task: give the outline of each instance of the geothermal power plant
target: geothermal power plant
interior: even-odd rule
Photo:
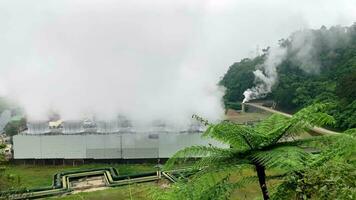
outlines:
[[[156,121],[149,126],[142,127],[133,125],[129,120],[122,117],[115,120],[109,121],[98,121],[96,122],[88,120],[80,121],[38,122],[28,122],[26,130],[17,135],[13,136],[13,157],[15,161],[44,160],[54,161],[59,160],[109,160],[123,160],[160,159],[169,158],[176,152],[181,149],[194,145],[208,145],[223,146],[215,141],[200,138],[204,127],[196,123],[184,128],[171,127],[161,122]]]

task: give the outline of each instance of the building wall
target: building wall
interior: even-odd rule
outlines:
[[[96,134],[94,135],[84,135],[83,137],[85,138],[86,144],[86,153],[85,158],[101,159],[105,159],[116,158],[121,159],[122,157],[121,142],[122,137],[118,134],[114,134],[102,135]]]
[[[123,134],[94,134],[72,135],[17,135],[13,137],[14,159],[134,159],[157,158],[167,158],[171,156],[180,149],[194,145],[210,145],[210,144],[221,147],[227,147],[218,143],[218,142],[201,138],[199,133],[189,134],[178,134],[170,133],[150,134],[146,133],[134,134],[127,133]]]
[[[143,133],[139,134],[123,134],[122,137],[122,143],[123,159],[136,159],[153,158],[158,158],[158,138],[150,137],[150,134],[146,134]]]
[[[120,152],[114,155],[110,155],[112,149],[116,147],[116,149],[120,148],[120,138],[109,135],[17,135],[13,137],[14,158],[17,159],[54,159],[58,158],[65,159],[74,159],[91,158],[95,159],[104,158],[121,158]]]
[[[41,145],[41,137],[36,136],[24,135],[17,135],[13,137],[13,140],[14,158],[18,157],[19,158],[31,158],[38,159],[42,158]]]
[[[168,158],[172,156],[173,154],[179,150],[195,145],[203,145],[207,146],[211,144],[212,145],[219,147],[225,147],[227,146],[221,144],[216,141],[207,139],[203,139],[201,138],[201,134],[160,134],[159,139],[159,157],[164,158]]]

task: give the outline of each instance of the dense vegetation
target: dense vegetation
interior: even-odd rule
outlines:
[[[224,121],[217,124],[211,124],[199,118],[197,118],[209,127],[203,136],[217,140],[231,147],[229,148],[221,148],[213,146],[192,146],[177,152],[167,163],[165,167],[170,168],[180,161],[186,161],[192,158],[202,157],[192,166],[200,170],[189,182],[182,181],[165,192],[158,192],[154,198],[165,200],[175,199],[228,200],[232,192],[242,188],[250,182],[258,181],[264,199],[355,199],[356,195],[354,177],[356,143],[355,130],[351,130],[347,133],[328,136],[319,136],[303,139],[295,137],[315,125],[334,123],[333,117],[325,113],[328,108],[327,104],[314,104],[294,114],[292,118],[288,118],[278,115],[274,115],[254,126],[239,125],[228,121]],[[256,169],[256,175],[243,177],[234,181],[230,176],[232,172],[241,170],[247,167]],[[267,181],[276,180],[279,184],[271,190],[267,185]],[[276,169],[277,174],[266,174],[267,170]]]
[[[15,135],[22,131],[26,128],[26,119],[27,118],[23,117],[23,112],[22,108],[15,104],[10,102],[9,100],[3,97],[0,97],[0,114],[6,110],[10,110],[11,114],[11,119],[6,125],[4,128],[4,131],[6,135],[11,136]]]
[[[264,98],[275,100],[279,109],[292,112],[316,102],[333,102],[335,107],[328,111],[336,120],[333,128],[344,130],[356,127],[356,22],[353,26],[347,27],[342,27],[338,26],[327,29],[323,27],[317,30],[307,30],[295,32],[287,39],[283,39],[279,41],[279,45],[286,49],[286,55],[282,62],[277,67],[279,77],[278,82],[273,88],[271,93]],[[236,102],[241,102],[243,98],[243,92],[247,89],[253,87],[255,80],[253,71],[262,65],[268,54],[269,48],[264,50],[262,55],[251,59],[247,58],[233,64],[220,82],[220,84],[226,87],[226,93],[224,97],[225,106],[228,107],[236,106]],[[299,48],[295,47],[297,42],[302,43]],[[307,55],[301,55],[302,52]]]
[[[7,146],[3,144],[0,144],[0,191],[11,188],[12,187],[15,185],[14,179],[15,178],[10,175],[6,173],[6,167],[3,165],[6,163],[3,151],[3,149]]]
[[[5,127],[4,130],[7,136],[13,136],[24,130],[26,127],[26,118],[20,118],[18,119],[10,121]]]

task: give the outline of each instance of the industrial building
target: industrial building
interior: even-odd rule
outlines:
[[[16,160],[47,159],[75,159],[92,160],[103,159],[107,160],[112,159],[154,159],[167,158],[171,157],[174,153],[183,148],[195,145],[211,145],[223,147],[224,146],[216,141],[201,138],[201,127],[193,126],[183,131],[174,131],[168,127],[163,125],[158,125],[139,129],[132,126],[123,126],[118,123],[106,122],[98,122],[96,127],[85,128],[78,122],[63,123],[63,128],[55,130],[51,130],[43,123],[37,122],[32,124],[28,124],[28,130],[17,135],[13,136],[13,150],[14,154],[13,158]]]
[[[155,134],[135,133],[100,134],[87,134],[64,135],[65,134],[51,135],[27,135],[25,134],[13,136],[14,159],[135,159],[158,158],[168,158],[180,149],[194,145],[219,145],[216,141],[206,140],[201,138],[199,133],[159,133]]]

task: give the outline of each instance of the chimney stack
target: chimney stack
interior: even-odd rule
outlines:
[[[241,106],[241,113],[245,113],[245,103],[242,103]]]

